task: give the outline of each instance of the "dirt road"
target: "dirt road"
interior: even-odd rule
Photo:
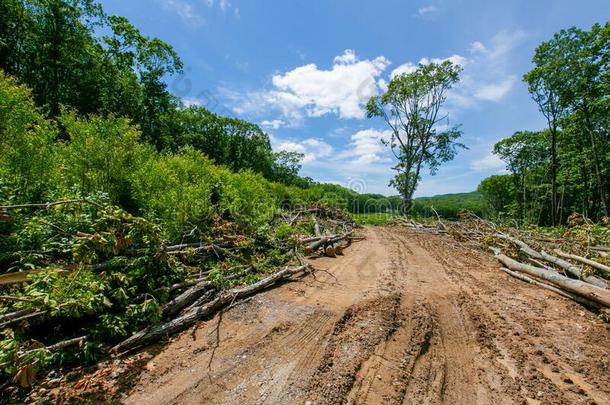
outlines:
[[[549,403],[610,404],[610,329],[591,313],[574,303],[545,290],[511,278],[498,270],[498,265],[492,257],[462,248],[452,238],[411,232],[396,228],[370,228],[363,231],[367,239],[352,246],[341,259],[317,259],[312,263],[320,270],[315,279],[310,276],[300,282],[287,284],[259,295],[215,318],[174,338],[172,342],[140,355],[141,372],[132,376],[128,391],[116,392],[114,399],[127,404],[198,403],[355,403],[458,404]]]

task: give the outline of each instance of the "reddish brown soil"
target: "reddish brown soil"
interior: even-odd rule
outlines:
[[[610,331],[608,325],[574,302],[505,275],[491,256],[466,249],[449,237],[420,234],[397,228],[370,228],[363,231],[367,239],[346,249],[344,258],[313,260],[313,266],[328,271],[264,292],[224,313],[220,322],[218,316],[172,339],[168,344],[155,346],[128,358],[101,365],[94,375],[86,375],[77,383],[65,383],[51,391],[52,398],[136,404],[265,403],[356,403],[539,404],[610,404]]]

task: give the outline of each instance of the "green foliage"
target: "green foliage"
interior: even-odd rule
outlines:
[[[130,174],[145,159],[150,157],[150,150],[139,143],[140,133],[127,119],[110,116],[104,118],[94,115],[84,118],[79,117],[73,112],[64,112],[59,120],[70,140],[60,154],[64,159],[64,179],[68,185],[76,185],[79,195],[83,196],[101,192],[107,193],[111,198],[112,203],[130,206]]]
[[[440,195],[431,197],[421,197],[414,200],[414,204],[412,212],[414,216],[425,217],[432,217],[436,218],[436,214],[446,219],[454,220],[458,219],[459,212],[463,210],[467,210],[472,212],[479,216],[484,216],[486,213],[485,203],[482,196],[479,192],[472,192],[468,193],[461,193]]]
[[[515,199],[514,181],[510,175],[494,175],[482,180],[478,187],[477,191],[482,195],[486,202],[490,211],[490,215],[494,217],[502,216],[510,213],[511,205]]]
[[[361,214],[354,214],[354,219],[358,225],[366,225],[381,226],[390,224],[394,218],[398,214],[386,213],[365,213]]]
[[[53,162],[55,156],[53,146],[56,133],[53,125],[44,119],[39,109],[33,103],[30,90],[19,84],[12,78],[8,77],[0,70],[0,149],[2,153],[0,159],[0,176],[12,190],[13,194],[9,195],[0,195],[4,199],[16,201],[25,201],[45,197],[44,188],[55,176]]]

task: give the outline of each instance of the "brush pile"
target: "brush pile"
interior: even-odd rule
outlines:
[[[168,243],[160,226],[116,207],[102,205],[90,200],[71,200],[42,204],[29,204],[0,207],[0,329],[3,335],[0,341],[0,384],[4,387],[13,383],[27,388],[34,382],[37,373],[52,367],[95,361],[101,356],[124,352],[163,339],[249,296],[281,282],[316,271],[303,261],[303,254],[339,255],[353,239],[354,222],[340,210],[321,205],[279,213],[263,228],[248,233],[226,218],[218,217],[204,230],[195,226],[183,235],[182,240]]]
[[[501,270],[514,277],[549,290],[571,299],[593,310],[607,314],[610,306],[610,227],[596,224],[576,213],[569,217],[567,228],[558,228],[546,229],[534,227],[522,229],[497,225],[490,221],[484,220],[469,212],[463,211],[456,223],[439,219],[427,224],[417,223],[411,220],[401,219],[397,224],[407,226],[415,231],[449,234],[462,243],[472,248],[491,250],[503,266]]]

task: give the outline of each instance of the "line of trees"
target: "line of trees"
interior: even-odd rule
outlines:
[[[152,144],[158,151],[171,152],[190,146],[206,154],[218,164],[226,166],[234,171],[249,169],[262,174],[268,180],[306,187],[312,183],[311,179],[298,177],[302,155],[288,152],[273,153],[268,136],[257,125],[234,118],[221,117],[200,106],[185,108],[180,100],[168,91],[166,81],[168,77],[182,72],[183,63],[172,47],[159,39],[145,36],[124,17],[107,15],[100,4],[93,0],[1,0],[0,8],[0,69],[30,88],[36,105],[41,107],[46,118],[56,120],[65,111],[72,111],[82,115],[93,114],[128,118],[141,131],[141,141]],[[58,140],[68,140],[69,136],[60,122]]]
[[[547,121],[547,128],[539,131],[520,131],[497,143],[494,148],[494,153],[506,162],[510,174],[492,176],[482,181],[478,189],[483,194],[494,213],[526,223],[546,225],[562,224],[571,213],[578,212],[596,221],[608,216],[610,208],[610,22],[603,25],[595,24],[589,31],[573,27],[559,32],[551,39],[539,45],[535,51],[532,70],[523,76],[534,101]]]

